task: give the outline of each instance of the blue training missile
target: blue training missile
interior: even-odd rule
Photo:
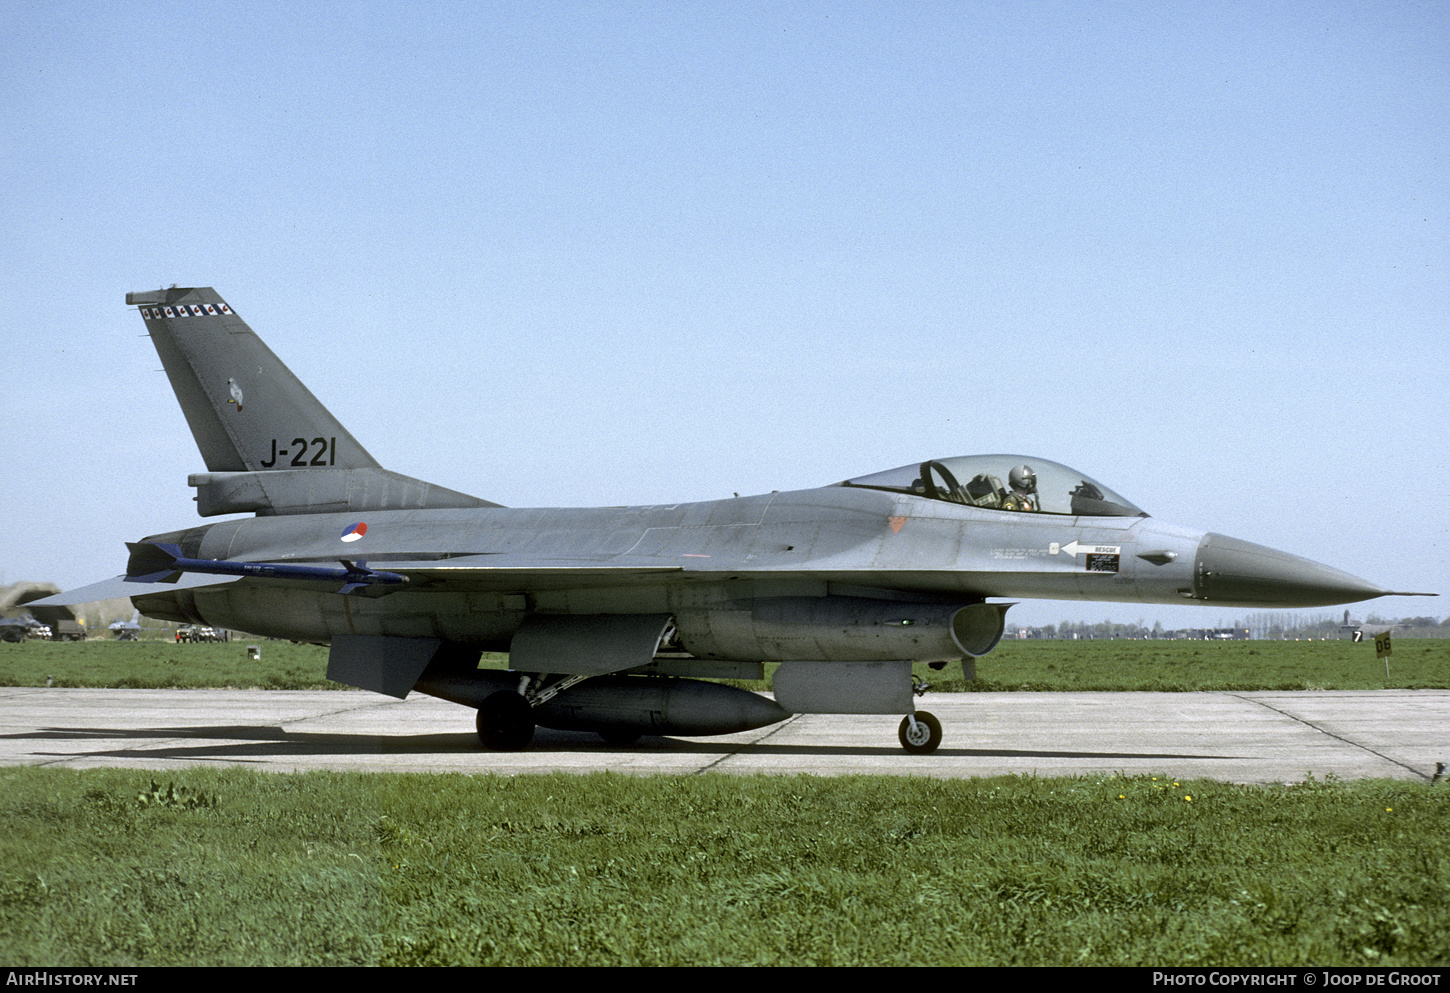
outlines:
[[[336,592],[346,595],[374,585],[399,586],[410,581],[407,576],[397,573],[368,569],[364,561],[339,560],[341,567],[336,567],[185,558],[177,544],[127,542],[131,554],[127,566],[126,581],[141,583],[174,583],[181,573],[187,572],[248,577],[342,581],[344,585]]]

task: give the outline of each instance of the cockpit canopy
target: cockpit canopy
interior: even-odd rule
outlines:
[[[1149,516],[1145,512],[1115,492],[1079,472],[1061,464],[1029,456],[996,454],[943,458],[847,480],[839,485],[898,491],[929,498],[992,510],[1084,516]]]

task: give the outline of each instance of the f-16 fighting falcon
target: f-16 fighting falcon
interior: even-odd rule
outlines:
[[[66,605],[128,595],[145,616],[329,645],[328,678],[400,698],[415,690],[477,709],[478,736],[491,749],[525,748],[538,726],[594,732],[613,743],[649,734],[693,736],[740,732],[778,722],[795,713],[900,714],[899,742],[909,753],[931,753],[943,739],[939,721],[916,707],[912,663],[960,664],[972,679],[973,661],[997,646],[1013,599],[1042,598],[1280,608],[1331,605],[1395,594],[1344,572],[1256,544],[1158,521],[1104,484],[1057,462],[1018,454],[935,457],[813,489],[696,503],[590,509],[513,509],[383,469],[224,301],[209,287],[127,294],[140,311],[203,457],[207,471],[190,476],[201,517],[252,514],[151,536],[131,544],[125,575],[40,601]],[[711,680],[763,679],[765,663],[776,663],[772,698]],[[508,670],[478,668],[484,651],[509,653]]]

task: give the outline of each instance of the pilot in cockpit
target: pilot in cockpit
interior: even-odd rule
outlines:
[[[1003,500],[1001,509],[1029,512],[1038,511],[1038,500],[1036,475],[1030,466],[1023,464],[1013,468],[1009,474],[1010,491]]]

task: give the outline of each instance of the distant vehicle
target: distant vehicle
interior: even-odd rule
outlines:
[[[59,619],[50,623],[51,633],[51,640],[65,642],[84,641],[87,636],[85,627],[76,620]]]
[[[42,626],[32,618],[26,615],[25,617],[0,617],[0,641],[11,643],[20,643],[35,636],[34,632]]]
[[[193,643],[216,642],[228,640],[224,632],[209,626],[185,625],[176,630],[176,642],[181,643]]]
[[[799,713],[903,714],[897,736],[908,753],[929,754],[942,740],[937,719],[915,709],[913,663],[969,665],[999,643],[1007,610],[1020,598],[1260,607],[1324,606],[1397,594],[1324,564],[1230,537],[1157,521],[1120,494],[1066,465],[1020,454],[934,457],[817,488],[706,502],[625,507],[513,509],[384,469],[210,287],[131,293],[208,468],[190,477],[202,517],[255,513],[131,542],[125,576],[46,599],[58,605],[129,595],[148,617],[330,645],[328,678],[401,698],[415,690],[474,708],[479,737],[489,748],[525,748],[537,726],[592,731],[615,743],[647,734],[710,735],[760,728]],[[773,700],[707,679],[761,679],[765,662],[778,663]],[[461,438],[438,457],[459,461],[488,457],[485,441]],[[554,465],[553,485],[569,501],[582,485],[576,466]],[[511,672],[477,668],[482,651],[508,651]],[[716,398],[681,391],[680,401],[709,409]],[[661,452],[658,461],[678,475],[690,462]],[[922,388],[933,392],[946,375],[926,370]],[[386,383],[366,403],[386,405]]]

